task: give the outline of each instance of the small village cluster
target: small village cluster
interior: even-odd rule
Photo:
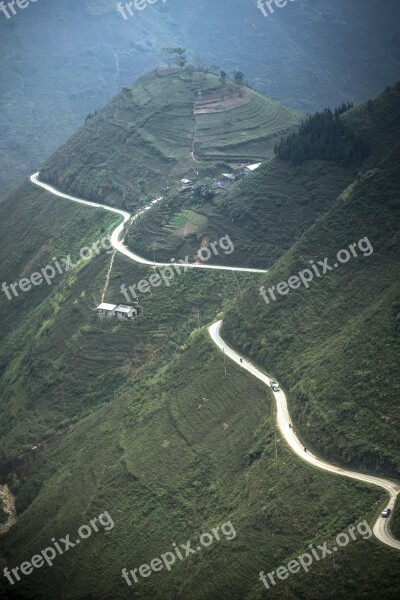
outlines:
[[[232,183],[236,180],[238,176],[233,173],[222,173],[221,178],[215,181],[211,184],[210,188],[214,193],[219,194],[224,194],[228,190]],[[195,187],[195,182],[187,178],[181,179],[182,187],[181,192],[193,191]],[[255,163],[244,167],[240,171],[241,175],[247,175],[253,172],[260,167],[261,163]]]

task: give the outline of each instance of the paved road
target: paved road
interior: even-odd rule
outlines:
[[[291,422],[286,397],[283,391],[274,392],[277,409],[277,423],[278,427],[289,446],[301,459],[319,469],[374,485],[383,488],[388,492],[390,499],[387,507],[394,508],[396,498],[400,491],[400,485],[395,482],[379,477],[364,474],[344,469],[324,461],[308,450],[305,453],[304,446],[290,426]],[[214,342],[225,354],[229,358],[271,388],[269,378],[227,345],[220,336],[221,320],[208,327],[209,333]],[[400,542],[391,535],[388,525],[390,519],[379,516],[373,528],[374,535],[384,544],[400,550]]]
[[[400,491],[400,485],[394,482],[379,477],[367,475],[344,469],[327,463],[309,451],[305,452],[304,447],[293,430],[289,425],[291,422],[285,394],[282,390],[274,393],[277,407],[277,424],[288,445],[301,459],[319,469],[374,485],[385,489],[388,493],[390,498],[387,507],[394,509],[396,498]],[[116,208],[103,205],[85,200],[62,193],[52,186],[39,181],[39,172],[30,177],[32,183],[61,198],[96,208],[100,208],[117,214],[123,217],[123,222],[112,232],[111,241],[114,248],[135,262],[141,264],[163,267],[172,264],[153,262],[136,255],[125,247],[121,238],[126,222],[130,219],[135,220],[146,211],[144,209],[132,216],[129,213]],[[219,334],[222,321],[218,321],[209,327],[209,332],[212,339],[221,350],[232,360],[270,387],[270,379],[228,346],[222,339]],[[379,517],[373,528],[374,535],[384,544],[400,550],[400,542],[391,535],[388,524],[390,520]],[[257,269],[199,264],[188,264],[187,267],[216,270],[258,273],[265,273],[266,271]]]
[[[61,192],[49,184],[44,183],[39,180],[39,171],[30,177],[31,182],[36,185],[58,197],[92,207],[106,210],[120,215],[123,219],[122,223],[116,227],[111,236],[111,243],[114,248],[138,264],[162,267],[171,266],[171,262],[166,263],[162,262],[156,262],[143,258],[129,250],[124,244],[121,238],[126,222],[130,219],[134,221],[147,211],[143,209],[132,215],[125,211],[116,208],[103,205],[75,197]],[[194,268],[223,271],[230,271],[256,273],[265,273],[268,271],[259,269],[225,266],[190,263],[185,263],[185,267]],[[160,196],[157,200],[157,202],[163,198]]]

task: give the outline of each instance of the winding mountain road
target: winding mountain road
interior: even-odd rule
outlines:
[[[121,216],[124,220],[114,230],[111,236],[111,243],[114,248],[138,264],[160,267],[171,267],[171,262],[157,262],[146,259],[132,252],[124,245],[122,235],[125,225],[129,219],[136,220],[147,211],[144,208],[133,215],[123,210],[78,198],[61,192],[54,187],[39,180],[39,171],[30,177],[31,182],[54,195],[58,197],[94,208],[98,208],[112,212]],[[199,263],[186,263],[185,261],[184,266],[190,268],[196,268],[221,271],[230,271],[254,273],[266,273],[266,270],[240,267],[211,265]],[[158,197],[157,202],[163,198]]]
[[[304,447],[291,426],[291,422],[285,393],[281,390],[274,393],[277,409],[277,425],[290,448],[304,461],[319,469],[374,485],[383,488],[389,493],[390,499],[387,506],[393,509],[397,496],[400,491],[400,485],[395,482],[378,477],[347,470],[324,461],[308,450],[305,452]],[[271,380],[253,365],[228,346],[220,336],[221,320],[208,327],[209,334],[216,345],[233,361],[269,387],[271,387]],[[373,528],[374,535],[384,544],[400,550],[400,542],[391,535],[388,525],[389,519],[379,516]]]
[[[377,486],[388,492],[389,500],[387,507],[393,509],[400,490],[400,485],[395,482],[380,477],[372,476],[345,469],[326,462],[309,451],[305,452],[304,447],[291,426],[291,422],[286,398],[284,391],[274,392],[277,409],[277,425],[287,443],[292,450],[296,454],[304,461],[319,469],[366,483]],[[145,259],[127,249],[120,238],[126,223],[129,219],[136,220],[145,210],[140,211],[133,216],[126,212],[116,208],[103,205],[85,200],[62,193],[52,186],[39,181],[39,173],[35,173],[30,178],[32,183],[58,197],[95,208],[100,208],[120,215],[123,219],[122,223],[116,227],[111,236],[111,243],[114,248],[138,264],[163,267],[172,265],[169,263],[160,263]],[[212,340],[225,355],[241,367],[246,370],[270,388],[272,380],[253,365],[228,346],[220,336],[221,320],[209,326],[208,330]],[[374,536],[383,543],[400,551],[400,542],[391,535],[389,528],[389,519],[379,516],[373,527]],[[257,269],[199,264],[187,264],[187,268],[200,268],[213,270],[258,273],[264,273],[268,271]]]

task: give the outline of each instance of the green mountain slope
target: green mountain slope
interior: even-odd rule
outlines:
[[[164,69],[142,77],[132,86],[128,87],[78,131],[44,166],[41,172],[44,179],[89,199],[97,199],[105,203],[126,208],[136,206],[142,200],[168,186],[175,184],[190,171],[194,174],[200,170],[212,172],[213,164],[218,160],[227,159],[233,151],[232,159],[240,162],[256,155],[260,160],[272,155],[275,140],[283,133],[290,131],[301,120],[298,114],[262,97],[248,88],[229,83],[224,86],[217,76],[196,71],[191,78],[185,71]],[[219,108],[198,108],[198,89],[202,90],[202,99],[213,104],[216,98]],[[194,148],[196,161],[191,157]]]
[[[200,199],[192,194],[182,194],[179,187],[175,186],[166,193],[167,201],[143,217],[142,221],[132,228],[127,237],[128,242],[144,256],[150,256],[154,245],[157,250],[157,256],[165,260],[172,256],[195,256],[200,243],[208,238],[229,234],[235,245],[235,253],[226,259],[233,265],[239,264],[264,268],[271,266],[315,221],[317,217],[329,208],[339,195],[355,178],[358,172],[370,168],[398,142],[400,108],[399,85],[388,88],[378,99],[343,113],[340,118],[349,131],[362,139],[369,148],[368,152],[361,162],[345,165],[341,163],[319,159],[305,161],[301,166],[278,160],[268,160],[254,173],[235,182],[224,195],[216,195],[211,199]],[[206,185],[221,178],[224,172],[233,170],[237,176],[239,171],[224,157],[227,162],[217,163],[212,171],[203,170],[196,185]],[[183,213],[186,209],[193,213],[182,227]],[[193,169],[188,175],[194,176]],[[269,116],[266,110],[265,119]]]
[[[97,600],[133,598],[202,600],[276,597],[293,598],[395,598],[399,587],[399,554],[371,539],[356,541],[306,574],[293,576],[267,592],[258,579],[261,570],[267,573],[362,520],[372,523],[387,500],[382,491],[313,470],[290,453],[276,429],[273,395],[216,350],[203,326],[224,313],[224,336],[280,380],[289,394],[294,421],[306,443],[328,457],[368,470],[398,475],[398,430],[396,368],[398,293],[398,149],[386,144],[392,134],[387,129],[397,109],[398,90],[394,88],[373,102],[369,129],[377,147],[359,173],[329,163],[311,162],[296,170],[274,160],[231,190],[237,206],[212,206],[221,221],[210,231],[215,238],[235,213],[242,229],[239,258],[246,255],[246,245],[262,248],[261,237],[247,235],[257,218],[264,233],[269,221],[274,230],[266,244],[265,259],[275,263],[267,276],[192,271],[140,298],[142,317],[136,323],[100,322],[92,316],[105,284],[111,258],[105,251],[66,273],[49,286],[40,286],[9,301],[2,293],[0,311],[5,333],[1,354],[1,471],[17,500],[18,522],[1,538],[0,569],[16,567],[68,532],[75,541],[78,527],[108,510],[115,527],[97,533],[12,586],[1,576],[0,593],[3,598]],[[172,85],[180,95],[163,121],[153,97],[139,111],[133,87],[93,119],[69,143],[69,164],[62,163],[60,151],[46,166],[46,176],[68,192],[121,205],[118,187],[124,185],[125,200],[139,205],[147,194],[160,192],[156,172],[174,180],[189,167],[191,146],[184,135],[193,119],[185,104],[193,106],[191,83],[175,73],[161,74],[162,85]],[[116,222],[107,213],[69,203],[26,184],[1,202],[2,275],[8,283],[65,254],[79,258],[79,249],[111,231]],[[275,285],[315,262],[367,236],[375,251],[369,256],[359,256],[301,289],[266,305],[259,294],[259,285]],[[135,569],[190,538],[195,546],[200,535],[229,520],[236,530],[234,540],[223,539],[129,588],[121,576],[122,568]],[[116,254],[105,302],[126,302],[120,287],[147,278],[153,271]],[[58,430],[46,453],[28,449]],[[122,161],[144,136],[148,142],[129,164]],[[164,125],[159,139],[151,138],[153,120]],[[255,195],[246,216],[246,201],[254,182]],[[288,223],[280,243],[278,239],[286,211]],[[204,160],[204,173],[220,167]],[[140,191],[136,179],[141,171],[144,183]],[[354,113],[362,121],[363,106]]]
[[[18,231],[11,224],[15,222],[26,223],[25,218],[29,213],[31,234],[20,238],[19,255],[15,254],[3,276],[9,287],[10,300],[3,291],[0,300],[4,322],[4,336],[0,356],[2,375],[0,383],[2,406],[0,422],[2,459],[8,459],[51,435],[55,429],[81,417],[103,402],[110,402],[120,387],[138,378],[158,360],[161,351],[165,362],[200,319],[208,322],[224,304],[234,300],[238,285],[231,274],[192,272],[176,276],[167,288],[166,284],[141,299],[142,316],[138,324],[100,323],[94,315],[94,309],[100,302],[112,256],[104,250],[50,281],[14,297],[10,288],[12,282],[54,263],[52,259],[70,255],[74,264],[78,263],[80,249],[105,236],[115,225],[115,219],[104,212],[75,205],[25,185],[23,195],[10,195],[10,203],[14,202],[15,210],[1,222],[8,234],[2,238],[9,243]],[[129,286],[149,277],[155,271],[151,268],[137,266],[127,259],[116,255],[105,300],[114,303],[127,303],[120,289],[122,284]],[[35,238],[37,244],[32,261],[32,244]],[[244,285],[249,281],[249,275],[240,277]],[[3,206],[6,215],[10,205],[7,201]]]
[[[198,202],[189,195],[184,196],[174,190],[167,196],[168,200],[146,215],[130,231],[127,238],[130,247],[135,247],[142,256],[150,257],[155,243],[158,258],[167,260],[172,256],[195,256],[202,239],[215,239],[228,234],[235,245],[235,252],[225,258],[229,264],[267,268],[273,264],[335,200],[339,194],[354,178],[355,170],[331,163],[311,161],[298,168],[274,160],[265,162],[257,171],[234,184],[225,195],[216,196],[210,201]],[[189,210],[194,213],[183,228],[179,220],[184,210]],[[219,175],[224,170],[221,165]]]
[[[288,162],[277,160],[267,161],[254,173],[239,180],[223,195],[217,195],[211,200],[199,201],[188,195],[183,196],[174,189],[168,194],[168,201],[143,217],[142,221],[128,233],[128,242],[140,251],[143,256],[151,256],[151,250],[154,243],[159,257],[167,260],[170,256],[195,255],[201,239],[229,234],[235,246],[235,251],[228,259],[233,266],[239,264],[264,268],[271,266],[333,203],[341,192],[347,188],[360,172],[370,168],[398,143],[400,116],[400,94],[398,85],[389,88],[378,98],[342,114],[341,119],[351,132],[362,138],[369,147],[369,154],[358,164],[345,165],[325,160],[309,160],[300,165],[294,166]],[[185,209],[195,213],[184,228],[179,225],[173,227],[175,220],[179,219]],[[227,165],[221,164],[215,172],[214,180],[220,177]],[[200,223],[196,224],[196,215]]]
[[[2,563],[11,567],[45,547],[51,536],[62,537],[69,531],[73,540],[79,526],[107,509],[114,522],[115,528],[107,533],[101,531],[58,558],[52,568],[37,570],[18,584],[18,590],[27,597],[43,598],[60,597],[64,588],[68,598],[129,598],[136,594],[143,598],[237,598],[260,592],[259,571],[273,569],[289,557],[300,553],[309,543],[328,539],[346,526],[374,513],[370,509],[381,494],[355,483],[330,477],[304,465],[288,452],[284,443],[275,437],[274,413],[270,394],[230,362],[224,377],[224,361],[203,330],[192,335],[180,354],[168,367],[132,386],[116,400],[76,425],[51,457],[37,467],[28,482],[14,482],[23,512],[18,523],[6,537],[7,554]],[[169,573],[161,571],[129,588],[121,577],[122,568],[133,569],[169,550],[173,540],[178,544],[191,540],[194,547],[200,535],[230,519],[237,535],[231,541],[224,539],[176,564]],[[372,560],[375,577],[361,586],[361,593],[377,594],[379,575],[388,570],[387,587],[389,594],[396,586],[396,557],[372,540],[361,541],[352,545],[351,577],[358,577],[367,556]]]
[[[399,392],[398,382],[395,376],[398,352],[399,268],[398,242],[399,226],[398,216],[400,183],[398,170],[399,150],[398,146],[361,176],[343,193],[332,207],[271,270],[263,284],[266,289],[292,276],[329,256],[329,266],[334,264],[337,252],[367,237],[374,252],[365,241],[357,257],[351,257],[348,262],[320,277],[315,276],[308,289],[303,286],[273,300],[267,294],[268,304],[261,297],[258,288],[253,288],[228,315],[225,324],[225,333],[234,344],[240,347],[280,378],[289,391],[294,417],[307,442],[325,455],[360,468],[398,476],[400,467],[397,408]],[[379,98],[378,105],[385,99]]]

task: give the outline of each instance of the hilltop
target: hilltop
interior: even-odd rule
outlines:
[[[198,172],[212,174],[216,164],[231,162],[235,164],[265,159],[272,156],[275,141],[282,135],[290,132],[300,121],[300,115],[264,97],[244,85],[238,85],[228,80],[224,82],[215,75],[197,71],[192,74],[176,69],[159,69],[142,77],[116,97],[102,110],[94,116],[44,164],[41,172],[44,179],[84,197],[124,208],[134,208],[151,195],[177,183],[185,176],[193,176]]]

